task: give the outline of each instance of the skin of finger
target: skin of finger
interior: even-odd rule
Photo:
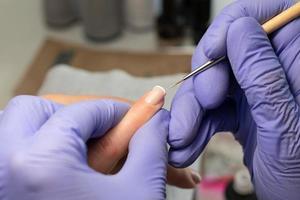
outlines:
[[[116,165],[126,154],[130,140],[140,127],[153,117],[153,115],[163,106],[163,102],[157,105],[153,105],[145,103],[145,99],[149,94],[145,94],[143,97],[138,100],[132,105],[130,109],[119,123],[113,128],[100,140],[93,144],[89,146],[89,164],[95,169],[103,173],[109,173]]]
[[[57,94],[46,94],[48,95],[43,95],[42,97],[49,100],[66,105],[68,105],[81,102],[84,101],[96,100],[105,99],[113,100],[130,104],[133,104],[133,101],[123,98],[108,96],[94,96],[90,95],[78,96],[69,95]]]
[[[193,188],[195,184],[193,179],[191,169],[187,168],[180,169],[172,167],[173,166],[168,165],[167,172],[167,179],[169,184],[172,185],[176,185],[177,187],[189,189],[189,188]],[[186,180],[187,181],[182,181],[182,180]]]
[[[103,99],[111,99],[127,103],[132,103],[132,102],[126,99],[117,98],[113,97],[109,97],[93,96],[72,96],[56,94],[51,94],[53,95],[47,95],[43,96],[44,98],[67,105],[71,103],[76,103],[87,100]],[[191,181],[190,179],[191,175],[190,174],[185,172],[181,172],[181,170],[182,169],[174,171],[174,170],[169,173],[169,176],[176,177],[180,177],[181,179],[177,181],[174,181],[174,180],[169,184],[174,185],[180,187],[183,185],[181,184],[191,185],[190,182]],[[177,173],[183,174],[186,176],[178,175],[177,175]],[[190,188],[193,187],[192,185]],[[114,138],[111,139],[114,140]],[[183,169],[186,170],[188,169]],[[118,171],[120,170],[115,170]]]

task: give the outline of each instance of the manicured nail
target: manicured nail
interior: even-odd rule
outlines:
[[[195,184],[196,184],[200,183],[201,179],[201,176],[199,175],[200,174],[194,171],[191,171],[192,177]]]
[[[164,88],[160,86],[155,86],[148,94],[145,99],[145,102],[150,104],[155,105],[159,104],[164,98],[166,94],[166,92]]]

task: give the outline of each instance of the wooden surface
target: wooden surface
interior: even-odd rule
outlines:
[[[52,39],[47,39],[41,47],[15,91],[15,95],[24,94],[30,94],[34,96],[42,84],[48,70],[54,65],[60,63],[65,63],[75,67],[95,72],[111,70],[112,69],[121,69],[135,76],[146,77],[162,75],[167,75],[179,73],[187,73],[190,69],[191,55],[187,54],[160,52],[151,52],[143,53],[139,52],[107,51],[103,50],[101,51],[87,48],[76,44],[68,43]]]

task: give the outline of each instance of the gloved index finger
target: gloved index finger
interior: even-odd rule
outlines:
[[[226,43],[227,33],[229,29],[230,24],[239,18],[244,17],[252,17],[256,19],[261,24],[290,7],[295,3],[293,0],[250,0],[239,0],[241,1],[236,1],[224,9],[220,14],[213,22],[206,33],[203,39],[203,46],[205,54],[209,59],[215,59],[226,55]]]
[[[125,103],[116,102],[108,100],[96,100],[94,101],[88,101],[75,104],[65,107],[53,115],[41,128],[38,133],[39,137],[44,138],[42,137],[49,138],[56,136],[63,139],[69,138],[73,138],[77,137],[85,142],[90,138],[95,137],[100,137],[109,130],[109,129],[117,124],[127,111],[129,109],[129,105]]]
[[[22,140],[27,137],[34,135],[39,128],[56,112],[61,108],[61,105],[44,99],[39,97],[33,96],[28,96],[24,95],[15,97],[11,100],[10,100],[8,104],[2,112],[1,110],[1,119],[0,124],[2,135],[7,135],[11,139],[15,140],[15,141],[19,139]]]
[[[165,174],[166,170],[167,160],[167,139],[169,120],[169,114],[166,110],[162,110],[155,114],[153,118],[141,127],[133,137],[129,145],[129,151],[126,163],[125,164],[121,171],[121,175],[123,173],[130,177],[145,177],[145,180],[151,180],[151,177],[156,176],[159,174]],[[142,181],[141,179],[136,181]]]
[[[227,34],[230,24],[242,17],[249,16],[255,19],[261,23],[263,23],[294,4],[294,0],[263,0],[265,1],[257,0],[239,0],[226,7],[213,22],[203,37],[194,53],[192,63],[192,68],[194,69],[202,65],[208,61],[220,58],[227,55],[226,45]],[[230,82],[229,79],[229,66],[228,62],[222,62],[199,74],[194,78],[195,92],[198,100],[203,107],[207,109],[214,109],[221,105],[227,95]]]

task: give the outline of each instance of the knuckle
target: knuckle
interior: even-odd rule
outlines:
[[[9,108],[10,106],[17,107],[23,107],[28,105],[29,104],[33,104],[31,103],[36,102],[40,100],[41,98],[33,96],[27,95],[20,95],[18,96],[17,96],[11,99],[8,104]]]
[[[168,127],[168,123],[170,118],[170,113],[167,111],[163,109],[162,109],[158,111],[153,117],[150,121],[148,121],[147,125],[150,126],[167,127]]]
[[[162,119],[169,118],[169,112],[167,110],[163,109],[161,109],[158,113]]]
[[[8,164],[8,172],[13,179],[14,180],[24,188],[36,191],[41,189],[45,184],[50,182],[50,181],[53,177],[53,173],[48,170],[46,170],[40,165],[36,163],[36,159],[35,159],[28,154],[24,152],[15,152],[10,158]]]
[[[189,163],[184,160],[185,161],[173,159],[169,161],[169,165],[170,164],[175,167],[178,168],[185,168],[189,166]]]
[[[170,121],[169,132],[168,138],[169,136],[169,142],[172,148],[182,148],[191,143],[198,131],[199,125],[201,122],[201,116],[198,116],[198,117],[193,120],[195,121],[180,121],[180,119],[173,118],[171,122]]]
[[[19,174],[23,174],[28,171],[31,171],[27,169],[28,165],[27,167],[28,162],[25,154],[23,153],[17,152],[19,153],[15,153],[10,157],[9,162],[9,171],[13,174],[18,176]]]
[[[198,156],[198,154],[193,155],[193,153],[184,151],[185,152],[181,152],[171,151],[169,153],[169,164],[170,164],[176,168],[185,168],[189,166],[195,161]]]

